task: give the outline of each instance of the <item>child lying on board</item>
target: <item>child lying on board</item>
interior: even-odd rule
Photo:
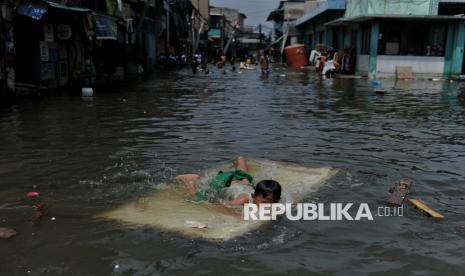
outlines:
[[[251,203],[257,204],[266,203],[275,203],[279,201],[281,197],[281,186],[277,181],[271,180],[265,180],[261,181],[255,185],[253,183],[253,177],[248,173],[249,169],[245,159],[240,156],[235,160],[235,170],[227,172],[220,171],[206,189],[199,189],[200,176],[196,174],[185,174],[177,176],[175,180],[182,185],[183,189],[189,194],[195,196],[198,201],[207,200],[211,201],[226,200],[223,204],[235,206]]]

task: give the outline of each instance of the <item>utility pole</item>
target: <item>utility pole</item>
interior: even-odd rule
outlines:
[[[7,94],[7,82],[8,78],[7,69],[7,59],[6,38],[4,42],[3,37],[4,37],[6,33],[6,29],[5,25],[2,21],[1,23],[0,30],[0,43],[2,44],[2,48],[3,56],[1,57],[3,61],[2,68],[3,66],[2,74],[3,72],[2,81],[2,88],[0,96],[0,99]],[[2,19],[0,14],[0,20],[3,21],[3,17]]]
[[[191,29],[192,35],[191,33],[192,39],[191,43],[192,51],[192,55],[193,57],[196,53],[195,44],[196,46],[196,39],[195,22],[195,7],[192,11],[191,22]]]
[[[259,46],[260,44],[260,49],[264,48],[262,46],[262,26],[263,25],[259,24],[259,32],[260,38],[260,42]]]
[[[169,4],[167,0],[165,0],[164,3],[166,11],[166,53],[168,53],[171,45],[170,44],[170,16],[171,10],[169,6]]]

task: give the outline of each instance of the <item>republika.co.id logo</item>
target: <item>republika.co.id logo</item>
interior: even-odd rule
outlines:
[[[358,204],[358,208],[354,203],[330,203],[328,206],[323,203],[304,203],[292,204],[288,203],[284,204],[282,203],[262,204],[258,205],[249,203],[244,205],[243,214],[243,219],[247,221],[254,220],[276,220],[278,216],[284,215],[287,219],[292,221],[301,220],[339,221],[346,220],[351,221],[355,220],[356,221],[364,220],[373,221],[375,217],[384,217],[403,216],[403,206],[396,207],[378,206],[376,212],[373,212],[368,203],[362,203]]]

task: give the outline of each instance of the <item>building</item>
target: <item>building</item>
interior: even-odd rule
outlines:
[[[298,20],[298,26],[303,29],[306,34],[313,35],[312,40],[306,44],[314,46],[318,42],[328,44],[341,51],[353,51],[355,71],[359,74],[366,75],[372,78],[394,76],[400,67],[410,67],[415,78],[451,76],[464,74],[463,54],[465,43],[465,22],[463,1],[448,1],[426,0],[407,1],[401,0],[347,0],[343,17],[335,19],[337,12],[342,10],[342,1],[327,0],[317,8],[308,10],[304,16]],[[323,37],[320,40],[320,34],[316,39],[311,30],[313,28],[320,30]],[[328,16],[329,20],[325,23],[317,19],[322,16]]]
[[[306,2],[312,2],[314,1],[296,0],[288,0],[286,1],[280,1],[278,8],[272,11],[268,16],[267,21],[273,21],[272,40],[272,44],[276,47],[281,49],[278,52],[282,54],[284,47],[292,44],[301,43],[301,31],[297,29],[295,25],[297,19],[303,16],[305,8],[307,4]]]
[[[0,48],[0,100],[3,98],[12,97],[15,89],[15,76],[14,59],[15,55],[14,40],[14,5],[8,4],[10,3],[4,0],[0,2],[0,45],[2,45]]]
[[[318,44],[326,45],[335,49],[345,49],[344,40],[341,36],[344,34],[339,28],[333,28],[325,25],[326,23],[340,18],[344,16],[346,5],[346,0],[319,0],[315,1],[307,1],[304,15],[296,20],[295,27],[301,31],[301,41],[305,44],[308,54],[313,49],[315,49]]]
[[[29,94],[41,91],[60,90],[78,90],[84,86],[137,79],[153,70],[162,55],[191,55],[199,45],[204,45],[207,37],[209,0],[105,0],[0,0],[0,18],[1,22],[0,35],[1,48],[0,55],[0,96]]]
[[[236,9],[221,7],[211,7],[210,12],[210,28],[208,34],[208,38],[210,42],[210,56],[217,59],[224,54],[230,57],[237,57],[237,46],[238,38],[244,30],[244,23],[247,16]]]
[[[266,49],[270,43],[269,38],[264,36],[263,31],[263,26],[260,25],[256,27],[250,26],[245,26],[237,39],[237,57],[241,59],[245,58],[245,56],[249,56],[260,57],[260,51]]]
[[[210,0],[191,0],[192,6],[193,4],[194,9],[196,9],[202,18],[207,19],[209,18],[210,10]]]
[[[191,0],[192,6],[193,6],[194,16],[192,17],[193,23],[192,21],[193,33],[192,35],[193,39],[192,53],[199,52],[204,52],[206,49],[206,43],[208,39],[209,20],[210,12],[210,0]]]

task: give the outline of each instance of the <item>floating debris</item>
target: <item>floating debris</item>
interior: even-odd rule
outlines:
[[[387,92],[387,90],[386,89],[382,89],[378,88],[379,89],[374,89],[374,93],[377,94],[386,94]]]
[[[36,225],[40,223],[41,219],[45,214],[46,205],[40,202],[36,202],[38,203],[35,203],[35,208],[33,218],[31,219],[31,223],[32,221],[33,225]]]
[[[411,186],[411,182],[408,180],[400,180],[395,186],[390,189],[391,194],[387,202],[389,204],[397,205],[401,207],[406,197],[410,192]]]
[[[11,238],[11,237],[16,235],[17,233],[14,229],[8,228],[0,227],[0,238],[6,239]]]
[[[205,224],[200,222],[187,220],[186,222],[185,220],[185,226],[192,228],[198,228],[200,229],[207,228],[207,225]]]
[[[81,89],[82,97],[93,97],[94,95],[94,93],[93,88],[89,87],[84,87]]]
[[[409,199],[409,202],[418,209],[424,213],[436,219],[444,219],[445,217],[432,209],[422,201],[418,199]]]
[[[36,192],[32,191],[34,192],[29,192],[25,195],[30,198],[39,196],[41,194],[38,192]]]
[[[382,86],[382,82],[379,80],[373,80],[371,83],[372,87],[380,87]]]

